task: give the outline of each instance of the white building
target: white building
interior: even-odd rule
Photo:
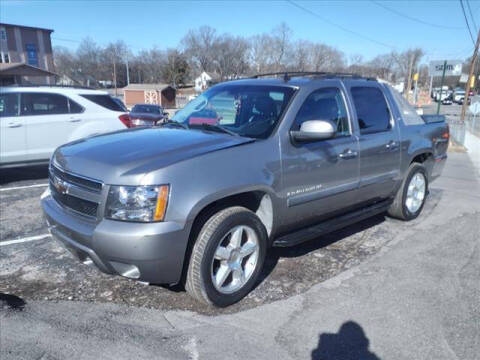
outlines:
[[[205,90],[209,85],[209,84],[212,79],[212,78],[208,73],[204,72],[202,72],[200,76],[195,79],[195,91],[197,92],[201,92]]]

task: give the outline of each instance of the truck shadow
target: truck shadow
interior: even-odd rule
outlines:
[[[369,341],[362,327],[357,323],[353,321],[347,321],[342,325],[337,333],[323,333],[319,335],[318,346],[311,353],[311,360],[356,360],[360,359],[365,360],[379,360],[381,359],[369,350]]]
[[[361,232],[378,225],[384,222],[386,218],[384,214],[380,214],[364,220],[333,232],[291,247],[273,247],[268,251],[263,270],[258,282],[257,285],[264,281],[273,271],[281,258],[293,258],[300,257],[338,242],[348,237]]]

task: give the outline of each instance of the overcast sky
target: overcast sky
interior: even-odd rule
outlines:
[[[0,0],[0,22],[41,27],[53,29],[52,40],[54,46],[59,45],[75,49],[82,38],[90,37],[102,45],[111,41],[124,40],[134,52],[155,46],[161,48],[176,47],[187,30],[204,25],[212,26],[220,33],[226,32],[247,37],[269,31],[281,22],[286,22],[293,31],[293,38],[319,41],[338,48],[347,55],[360,54],[367,60],[379,54],[395,50],[399,51],[418,46],[427,51],[423,61],[438,59],[463,59],[471,54],[473,46],[459,1],[386,1],[379,4],[374,1],[165,1],[48,1]],[[469,0],[475,23],[471,22],[473,36],[476,37],[474,25],[480,26],[480,1]],[[469,17],[467,0],[463,0]]]

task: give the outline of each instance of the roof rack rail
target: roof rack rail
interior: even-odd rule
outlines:
[[[257,74],[250,77],[256,79],[260,77],[275,76],[283,76],[284,81],[290,80],[292,76],[306,76],[327,77],[334,77],[355,78],[369,80],[376,80],[375,78],[369,77],[365,77],[358,74],[352,73],[330,72],[301,71],[285,71],[281,72],[277,72]]]

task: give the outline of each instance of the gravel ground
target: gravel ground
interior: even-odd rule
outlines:
[[[16,295],[27,302],[31,300],[68,300],[123,304],[163,310],[191,310],[206,314],[218,314],[219,310],[206,307],[193,300],[179,287],[168,288],[159,286],[147,285],[123,278],[109,276],[99,272],[96,268],[79,263],[52,238],[48,237],[42,240],[4,246],[0,246],[0,292]],[[261,280],[255,290],[243,301],[220,312],[235,312],[303,293],[314,285],[358,264],[379,251],[386,244],[405,228],[406,224],[380,215],[304,244],[290,248],[275,248],[270,251]],[[6,190],[16,187],[46,183],[45,168],[39,168],[32,172],[21,170],[9,171],[0,187],[1,213],[0,232],[2,241],[28,237],[46,233],[47,229],[41,215],[39,197],[45,188],[40,187]],[[440,200],[442,195],[441,190],[433,190],[422,214],[415,222],[420,222],[429,216]]]

